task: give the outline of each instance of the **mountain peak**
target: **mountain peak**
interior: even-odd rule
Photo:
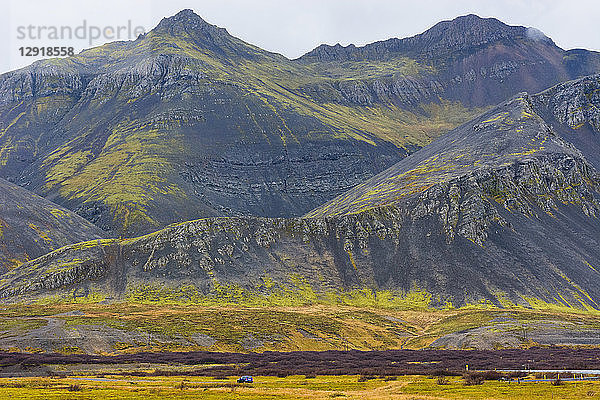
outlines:
[[[207,25],[210,25],[203,19],[191,9],[185,9],[170,17],[164,17],[161,21],[156,28],[172,28],[178,26],[188,26],[191,28],[196,28]]]
[[[202,35],[207,37],[212,40],[229,36],[227,30],[211,24],[206,21],[192,10],[190,9],[184,9],[173,16],[163,18],[153,31],[156,33],[168,33],[175,36],[179,36],[186,33],[192,36]]]
[[[439,22],[432,27],[421,34],[422,35],[453,32],[472,33],[483,35],[492,33],[508,35],[523,28],[521,27],[514,27],[506,24],[495,18],[484,18],[474,14],[467,14],[452,19]]]
[[[514,26],[508,25],[495,18],[483,18],[473,14],[468,14],[446,21],[440,22],[421,34],[404,40],[419,40],[438,47],[447,46],[451,49],[457,46],[476,46],[488,43],[508,40],[523,39],[537,41],[543,40],[553,42],[540,31],[534,28],[528,28],[521,26]]]
[[[352,45],[346,47],[322,45],[301,57],[305,59],[316,59],[321,61],[342,60],[375,59],[398,54],[413,57],[432,59],[441,58],[452,53],[468,52],[496,43],[514,43],[521,40],[533,42],[541,42],[554,46],[554,42],[537,29],[520,26],[514,26],[508,25],[495,18],[483,18],[474,14],[467,14],[453,19],[439,22],[424,32],[411,37],[400,39],[394,38],[369,44],[362,47],[356,47]]]
[[[270,56],[269,53],[247,43],[229,34],[227,30],[207,22],[198,15],[192,9],[184,9],[173,16],[161,19],[161,22],[151,32],[151,37],[172,37],[167,39],[178,38],[184,41],[194,43],[197,48],[210,51],[214,56],[227,58],[229,61],[240,58],[253,59],[259,57]]]

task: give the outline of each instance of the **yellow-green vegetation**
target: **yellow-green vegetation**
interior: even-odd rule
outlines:
[[[411,309],[424,310],[429,309],[432,301],[432,295],[426,291],[415,289],[408,292],[384,290],[378,291],[366,288],[346,291],[328,291],[324,293],[316,293],[312,287],[300,277],[292,277],[293,287],[274,287],[271,280],[266,276],[260,292],[256,291],[246,290],[236,284],[224,285],[217,282],[213,282],[215,294],[205,295],[192,285],[173,287],[162,285],[142,285],[129,288],[127,298],[129,302],[145,304],[179,304],[218,305],[273,306],[300,306],[321,304],[322,305],[343,305],[359,307],[372,307],[394,309]]]
[[[27,224],[31,230],[35,231],[35,232],[39,238],[43,240],[45,242],[50,242],[52,241],[46,232],[43,230],[38,226],[32,223]]]
[[[353,80],[360,68],[355,66],[344,73],[339,65],[328,64],[321,66],[287,63],[276,62],[254,63],[242,62],[236,70],[236,75],[227,75],[228,80],[234,79],[251,94],[261,97],[269,104],[277,104],[279,110],[292,110],[298,114],[316,118],[332,129],[330,134],[339,138],[347,137],[373,144],[372,138],[376,137],[392,143],[399,147],[416,146],[423,146],[429,143],[432,139],[481,113],[484,108],[468,108],[457,102],[451,102],[441,99],[437,102],[426,103],[412,110],[403,109],[392,104],[381,103],[370,106],[344,105],[331,101],[317,102],[302,92],[302,87],[307,84],[322,85],[330,84],[333,80]],[[358,63],[367,70],[367,77],[356,82],[366,82],[370,79],[388,77],[395,75],[413,74],[417,75],[430,67],[421,67],[413,60],[403,58],[386,62],[368,62]],[[348,62],[346,66],[355,65]]]
[[[447,385],[438,385],[436,379],[420,377],[407,378],[400,378],[409,382],[400,390],[411,399],[420,398],[479,400],[490,399],[561,399],[576,399],[597,398],[600,394],[600,383],[594,381],[571,383],[555,386],[550,382],[518,384],[494,381],[487,381],[481,385],[465,386],[463,380],[458,378],[451,378]]]
[[[55,218],[60,219],[68,218],[68,213],[65,211],[57,208],[53,208],[49,210],[51,211],[50,212]]]
[[[148,223],[155,226],[159,225],[148,212],[149,203],[159,195],[168,196],[174,201],[183,201],[185,194],[176,186],[168,181],[169,175],[173,173],[173,168],[169,160],[183,151],[183,145],[175,134],[144,125],[140,126],[132,122],[122,122],[107,139],[101,152],[95,157],[88,151],[80,152],[72,149],[73,144],[67,144],[52,153],[43,163],[48,166],[46,189],[50,189],[58,185],[60,194],[68,198],[81,199],[85,202],[98,201],[110,206],[115,220],[126,231],[130,226],[142,223]]]
[[[333,127],[351,137],[358,138],[356,132],[368,132],[379,138],[392,143],[399,147],[406,148],[410,146],[424,146],[430,143],[435,138],[480,113],[482,109],[467,109],[459,103],[454,103],[442,101],[441,103],[425,103],[419,111],[407,111],[392,105],[385,106],[379,105],[372,106],[352,107],[331,103],[323,104],[314,109],[314,115],[328,125]]]
[[[28,318],[8,318],[0,320],[0,331],[8,332],[21,333],[25,332],[45,326],[48,322],[42,318]]]
[[[286,63],[279,59],[275,62],[270,60],[260,63],[242,62],[233,75],[227,75],[228,80],[234,79],[251,94],[261,97],[270,104],[278,104],[277,109],[292,110],[299,114],[316,118],[333,129],[330,133],[336,137],[347,137],[373,144],[371,137],[376,137],[392,143],[399,147],[424,146],[434,138],[481,113],[485,108],[468,108],[457,102],[452,102],[441,99],[437,102],[425,103],[412,110],[403,109],[392,104],[377,104],[370,106],[349,106],[330,101],[318,102],[303,93],[302,88],[308,84],[325,86],[335,81],[352,81],[369,83],[369,79],[384,78],[405,75],[417,76],[424,71],[432,71],[431,67],[421,65],[413,60],[401,57],[391,61],[366,61],[355,63],[308,64]]]
[[[521,400],[525,398],[535,400],[560,399],[567,400],[596,399],[600,391],[600,383],[593,381],[571,383],[555,386],[549,382],[520,384],[492,381],[488,381],[481,385],[466,386],[461,378],[450,378],[445,385],[437,385],[437,379],[419,376],[377,377],[365,381],[357,376],[289,376],[284,378],[256,376],[254,384],[236,384],[236,376],[222,379],[176,376],[143,378],[115,375],[81,375],[64,378],[0,378],[0,394],[1,398],[24,399],[127,399],[136,400],[176,398],[181,399],[246,399],[250,400],[267,399],[308,399],[319,400],[323,399],[424,400]]]
[[[10,128],[14,126],[25,113],[26,112],[22,112],[14,118],[6,127],[0,130],[0,138],[2,138]]]

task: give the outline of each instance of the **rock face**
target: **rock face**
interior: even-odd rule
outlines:
[[[102,237],[107,234],[76,214],[46,200],[0,178],[0,202],[2,206],[0,210],[0,269],[2,273],[23,263],[66,245]]]
[[[535,111],[536,96],[521,94],[447,134],[378,175],[300,218],[281,219],[249,217],[210,218],[174,225],[138,239],[95,241],[69,246],[32,261],[4,275],[0,285],[0,293],[6,298],[68,292],[73,294],[100,291],[119,298],[149,285],[166,288],[191,287],[206,296],[240,296],[244,293],[267,294],[274,291],[311,293],[314,297],[358,289],[392,293],[430,292],[433,305],[453,304],[457,306],[486,300],[497,304],[530,304],[540,301],[578,307],[599,307],[598,264],[600,260],[600,175],[580,151],[565,140]]]
[[[468,16],[440,23],[423,34],[410,38],[376,43],[362,48],[321,48],[298,60],[290,60],[243,42],[186,9],[171,18],[165,18],[154,30],[134,41],[110,43],[66,59],[37,62],[29,67],[0,76],[0,176],[70,209],[114,235],[127,236],[150,232],[174,222],[213,216],[242,216],[285,217],[300,216],[396,163],[442,133],[470,119],[483,108],[525,89],[536,91],[570,77],[598,69],[600,62],[597,53],[581,51],[571,54],[555,46],[553,42],[522,27],[509,27],[498,21]]]
[[[600,75],[594,75],[571,82],[560,84],[541,93],[534,98],[534,106],[537,112],[550,122],[563,139],[576,146],[596,168],[600,168]]]

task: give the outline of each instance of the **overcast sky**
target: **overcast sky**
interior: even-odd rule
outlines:
[[[0,0],[3,9],[0,15],[0,73],[24,66],[39,58],[22,56],[19,48],[41,46],[73,46],[75,52],[110,41],[102,36],[91,40],[90,27],[107,28],[109,34],[120,27],[138,27],[148,30],[155,26],[162,17],[172,15],[185,8],[190,8],[209,22],[228,29],[231,34],[265,49],[295,58],[322,43],[346,45],[352,43],[360,45],[392,37],[406,37],[422,32],[439,21],[470,13],[486,17],[493,16],[509,24],[537,27],[564,49],[581,48],[600,50],[600,30],[597,25],[600,14],[600,0],[418,0],[186,0]],[[86,20],[86,37],[82,39],[64,37],[69,31],[63,29],[63,38],[49,38],[50,27],[70,27],[73,31]],[[126,35],[129,30],[121,29],[121,36]],[[34,26],[33,30],[27,31],[28,26]]]

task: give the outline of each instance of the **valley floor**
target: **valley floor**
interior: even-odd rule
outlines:
[[[111,376],[107,379],[101,375],[63,378],[0,378],[0,398],[25,399],[162,399],[170,398],[177,399],[323,399],[331,398],[344,399],[394,399],[403,400],[434,399],[438,400],[451,399],[530,399],[600,399],[600,382],[587,382],[565,383],[557,387],[549,383],[511,383],[495,381],[487,381],[481,385],[465,386],[463,379],[451,377],[446,384],[440,385],[435,378],[421,376],[381,377],[365,380],[358,376],[317,376],[313,378],[303,376],[273,377],[255,377],[255,384],[237,384],[234,376],[219,380],[203,377],[169,377],[133,378],[126,376]]]
[[[0,308],[0,350],[9,351],[103,354],[134,353],[144,351],[196,351],[201,350],[228,352],[359,350],[419,349],[426,348],[451,349],[473,349],[524,348],[539,345],[600,346],[600,312],[562,308],[550,309],[501,309],[481,306],[468,308],[440,310],[424,309],[405,310],[327,305],[318,305],[299,307],[245,307],[237,305],[171,304],[140,304],[130,303],[104,304],[50,303],[52,304],[6,305]]]

